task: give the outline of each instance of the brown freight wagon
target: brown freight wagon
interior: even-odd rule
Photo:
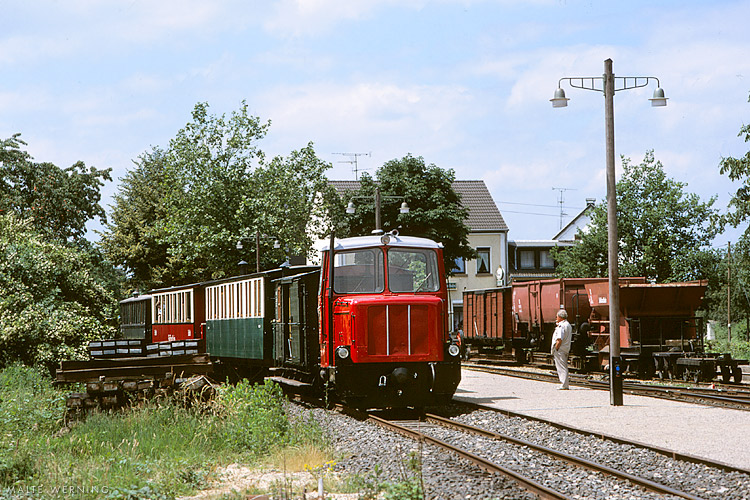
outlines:
[[[557,310],[564,308],[573,327],[573,342],[570,361],[573,367],[580,369],[606,369],[609,361],[609,283],[607,278],[567,278],[516,282],[511,287],[464,291],[463,337],[469,353],[503,354],[520,363],[530,358],[547,363]],[[644,277],[620,277],[620,352],[625,372],[648,378],[654,375],[697,380],[711,380],[718,370],[725,382],[731,377],[738,381],[742,378],[738,365],[747,361],[731,359],[731,355],[704,353],[702,341],[702,321],[696,314],[706,289],[706,281],[659,284],[647,283]]]
[[[479,290],[466,290],[463,294],[463,329],[462,340],[469,349],[476,351],[498,351],[502,353],[509,354],[513,352],[514,343],[511,304],[511,291],[510,287]]]

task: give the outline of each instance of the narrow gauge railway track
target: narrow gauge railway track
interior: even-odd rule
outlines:
[[[718,499],[750,499],[750,469],[743,468],[712,460],[604,434],[585,430],[537,417],[474,403],[457,402],[457,407],[445,408],[453,420],[479,427],[485,430],[533,440],[537,445],[550,447],[607,465],[612,468],[635,474],[670,487],[688,491],[705,498]]]
[[[372,415],[370,419],[397,432],[442,448],[458,455],[493,473],[500,473],[514,480],[524,488],[546,499],[589,498],[601,497],[603,492],[608,492],[605,496],[612,499],[613,491],[624,498],[674,498],[697,499],[701,497],[594,462],[520,439],[467,425],[435,415],[426,414],[426,421],[414,420],[388,420]],[[499,460],[511,465],[500,465]],[[460,447],[453,443],[461,443]]]
[[[546,426],[577,435],[588,437],[598,441],[605,441],[614,444],[647,451],[674,460],[696,464],[732,474],[738,474],[746,479],[750,488],[750,469],[744,469],[725,463],[678,452],[671,450],[593,431],[589,431],[534,416],[476,403],[463,401],[455,401],[459,407],[469,408],[468,412],[464,410],[459,413],[470,414],[475,411],[484,412],[494,416],[489,419],[493,422],[499,422],[495,415],[499,414],[509,419],[515,419],[524,423],[525,428],[530,422]],[[750,489],[747,497],[750,498]]]
[[[746,410],[750,412],[750,391],[741,386],[724,386],[712,389],[707,387],[685,387],[670,385],[663,385],[645,384],[626,380],[623,384],[623,391],[629,394],[647,396],[706,405]],[[515,369],[477,364],[463,364],[462,367],[467,369],[521,378],[558,383],[557,376],[548,373],[526,371]],[[609,382],[600,380],[593,380],[579,374],[571,374],[571,384],[601,390],[609,390]]]
[[[450,405],[433,409],[455,421],[481,428],[483,434],[503,434],[534,442],[531,446],[505,444],[492,437],[469,436],[464,433],[442,436],[436,433],[447,431],[435,427],[441,417],[429,415],[430,422],[417,422],[417,417],[425,415],[387,412],[380,415],[399,420],[408,419],[405,426],[413,428],[398,432],[412,439],[419,439],[418,433],[430,427],[436,430],[425,433],[431,436],[421,441],[436,444],[419,450],[423,460],[422,471],[429,498],[454,498],[470,493],[473,499],[479,491],[482,498],[494,498],[493,494],[501,491],[500,498],[526,498],[531,494],[546,498],[701,498],[713,500],[750,500],[750,470],[598,433],[585,431],[539,418],[475,404],[456,401]],[[377,419],[363,412],[337,406],[338,420],[326,415],[318,419],[345,438],[338,440],[350,446],[357,442],[357,449],[366,450],[362,458],[352,459],[368,470],[385,459],[390,465],[403,446],[386,434],[371,427],[352,433],[352,426],[376,423]],[[555,478],[550,464],[559,461],[531,450],[532,446],[547,447],[580,457],[583,461],[600,463],[618,472],[641,477],[650,482],[686,493],[682,495],[654,493],[608,475],[564,463],[567,471]],[[554,492],[525,492],[504,474],[493,474],[483,477],[463,460],[449,459],[438,440],[466,449],[479,460],[467,459],[485,469],[483,462],[499,462],[503,468],[517,470],[516,465],[530,470],[535,482]],[[320,412],[330,413],[311,400],[304,405],[318,406]],[[499,448],[495,453],[499,459],[488,456],[491,450]],[[577,485],[585,485],[587,491],[580,490]],[[348,455],[355,458],[362,452]]]

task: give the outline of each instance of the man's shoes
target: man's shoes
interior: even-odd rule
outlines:
[[[569,390],[569,387],[567,386],[562,386],[557,389],[559,390]]]

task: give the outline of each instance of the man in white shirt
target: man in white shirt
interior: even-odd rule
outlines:
[[[568,358],[571,346],[572,334],[572,327],[567,320],[568,314],[563,308],[557,313],[556,320],[556,327],[553,334],[552,339],[551,351],[554,359],[556,368],[561,384],[560,390],[569,390]]]

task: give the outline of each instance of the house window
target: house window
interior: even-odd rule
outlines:
[[[545,269],[554,269],[554,261],[549,250],[544,250],[540,252],[540,268]]]
[[[454,266],[452,270],[453,274],[465,274],[466,272],[465,265],[465,261],[463,257],[457,257],[454,262]]]
[[[520,269],[531,269],[535,268],[534,250],[523,250],[519,252],[520,262]]]
[[[490,252],[490,248],[477,248],[477,274],[487,274],[491,272]]]

